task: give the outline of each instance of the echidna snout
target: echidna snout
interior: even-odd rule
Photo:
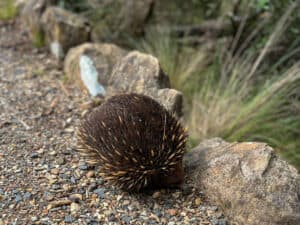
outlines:
[[[99,165],[100,173],[108,182],[128,191],[138,191],[145,188],[155,188],[176,186],[182,182],[184,177],[182,161],[185,150],[186,138],[187,136],[179,121],[157,102],[148,96],[137,94],[124,94],[112,97],[98,107],[84,118],[78,130],[78,150],[87,158],[90,163]]]

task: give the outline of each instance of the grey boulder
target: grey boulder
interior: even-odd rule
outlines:
[[[219,138],[205,141],[198,146],[187,153],[184,159],[186,171],[194,186],[203,192],[212,201],[220,206],[225,214],[233,221],[241,225],[300,225],[300,176],[297,170],[277,155],[271,147],[263,143],[248,142],[242,143],[228,143]]]

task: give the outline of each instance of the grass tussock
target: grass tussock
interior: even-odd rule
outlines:
[[[170,76],[172,87],[181,90],[185,96],[186,106],[186,122],[189,129],[191,143],[197,143],[204,139],[218,136],[230,141],[265,141],[278,150],[294,164],[300,168],[300,61],[288,68],[278,70],[282,62],[290,59],[294,55],[289,52],[271,65],[267,64],[267,56],[281,39],[289,24],[291,14],[296,7],[296,3],[288,8],[263,46],[258,49],[252,47],[257,43],[256,35],[263,26],[253,32],[245,42],[240,45],[238,50],[234,50],[239,40],[233,40],[231,49],[220,49],[208,67],[208,56],[200,50],[192,52],[182,50],[176,41],[165,31],[151,31],[137,47],[158,57],[165,72]],[[295,53],[300,50],[294,49]]]
[[[0,3],[0,20],[8,20],[14,18],[17,14],[17,10],[14,4],[14,1],[12,0],[2,0]]]

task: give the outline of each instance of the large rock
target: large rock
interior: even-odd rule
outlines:
[[[78,83],[83,89],[88,91],[91,96],[101,96],[107,98],[117,94],[130,93],[135,93],[144,94],[150,96],[167,108],[172,113],[179,117],[182,116],[182,94],[178,91],[170,88],[170,84],[168,76],[161,69],[158,59],[148,54],[141,53],[137,51],[128,52],[112,44],[98,44],[86,43],[71,49],[66,56],[64,64],[64,73],[68,76],[70,81]]]
[[[117,0],[113,1],[109,0],[105,0],[97,4],[90,4],[93,6],[98,18],[101,18],[101,20],[97,20],[94,26],[92,33],[92,40],[95,42],[111,42],[121,44],[123,44],[124,37],[133,36],[137,36],[143,33],[145,24],[148,18],[152,8],[154,0]]]
[[[115,65],[109,80],[108,95],[112,95],[122,93],[136,93],[149,95],[155,99],[160,103],[165,106],[168,110],[178,116],[182,116],[182,95],[180,92],[170,88],[170,84],[168,76],[163,72],[160,66],[159,62],[157,58],[151,55],[142,53],[137,51],[132,51],[125,56],[119,63]]]
[[[88,41],[90,37],[90,25],[87,19],[77,14],[70,12],[58,7],[49,7],[45,12],[42,17],[42,22],[45,33],[46,40],[50,47],[51,52],[59,59],[63,58],[67,52],[70,48]]]
[[[73,48],[69,51],[65,59],[64,67],[64,71],[71,81],[75,81],[84,89],[88,90],[91,95],[95,96],[99,94],[102,95],[106,95],[106,88],[114,65],[121,60],[121,58],[127,54],[128,52],[112,44],[100,44],[86,43]]]
[[[30,37],[34,44],[39,45],[43,43],[43,32],[42,28],[41,19],[42,15],[48,7],[53,5],[57,3],[58,0],[29,0],[27,1],[18,1],[17,0],[16,5],[21,11],[22,20],[23,20],[28,31],[29,31]]]
[[[213,139],[204,142],[194,149],[187,153],[184,160],[187,173],[195,187],[203,191],[210,199],[221,207],[227,216],[238,224],[243,225],[300,225],[300,176],[296,169],[275,154],[274,150],[266,144],[250,142],[244,143],[228,143],[220,139]]]
[[[134,92],[141,93],[150,92],[151,90],[155,90],[163,88],[169,88],[170,84],[168,76],[163,72],[160,66],[159,62],[157,58],[151,55],[142,53],[137,51],[133,51],[128,54],[115,66],[110,79],[109,85],[117,89],[121,92]]]

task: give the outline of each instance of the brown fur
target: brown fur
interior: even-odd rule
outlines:
[[[123,189],[130,191],[137,191],[149,187],[153,188],[175,186],[183,181],[183,173],[182,160],[185,149],[186,134],[183,128],[175,117],[169,114],[167,110],[153,99],[144,95],[134,94],[125,94],[112,97],[87,116],[82,122],[78,134],[78,150],[89,159],[89,162],[100,165],[100,171],[104,178],[113,184]]]

